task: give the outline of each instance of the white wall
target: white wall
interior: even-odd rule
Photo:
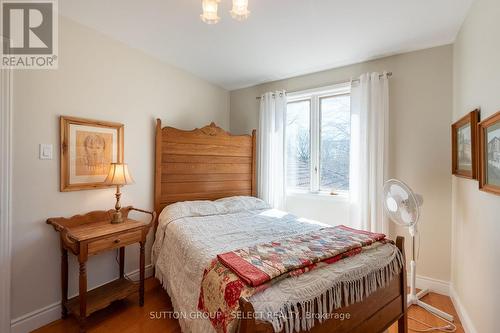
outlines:
[[[224,90],[113,40],[93,30],[61,17],[59,28],[60,38],[59,70],[25,70],[15,72],[14,87],[13,230],[12,285],[12,317],[16,318],[60,300],[60,256],[58,234],[44,222],[48,217],[72,215],[98,209],[111,209],[114,205],[113,189],[94,190],[65,193],[59,192],[59,135],[58,116],[65,115],[120,122],[125,124],[125,157],[136,183],[123,189],[123,205],[132,204],[143,209],[153,209],[154,119],[159,116],[164,124],[189,129],[205,125],[213,121],[227,129],[229,124],[229,93]],[[88,265],[89,287],[106,282],[117,276],[118,268],[114,261],[114,252],[90,258]],[[54,145],[54,159],[47,161],[38,160],[38,143],[49,143]],[[138,248],[127,249],[126,272],[138,268]],[[70,294],[77,292],[77,265],[73,257],[70,261]]]
[[[247,133],[258,125],[258,102],[255,97],[267,91],[282,89],[293,91],[322,86],[345,81],[369,71],[393,71],[390,84],[390,175],[403,180],[424,196],[425,201],[422,214],[420,228],[422,238],[418,274],[437,279],[448,281],[450,277],[451,217],[450,127],[452,110],[452,46],[444,46],[435,48],[398,55],[363,63],[260,85],[231,92],[230,124],[232,133]],[[305,217],[317,219],[327,223],[345,223],[347,205],[339,201],[320,201],[316,205],[319,209],[311,208],[310,203],[293,198],[289,205],[288,209]],[[404,235],[410,240],[406,230],[392,226],[390,233]],[[408,241],[406,247],[410,249]]]
[[[479,191],[477,181],[453,177],[452,221],[453,225],[452,268],[452,284],[456,294],[469,316],[477,332],[498,332],[500,325],[499,311],[500,307],[500,289],[497,287],[500,275],[500,196]],[[477,107],[481,107],[481,119],[484,119],[500,110],[500,2],[496,0],[476,0],[471,9],[467,18],[462,27],[454,47],[454,100],[453,121],[457,120]]]

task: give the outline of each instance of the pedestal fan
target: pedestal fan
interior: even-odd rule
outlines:
[[[419,300],[430,292],[428,289],[422,290],[417,294],[415,284],[416,278],[415,243],[415,236],[417,233],[417,223],[419,219],[420,211],[420,207],[423,203],[423,199],[421,195],[415,193],[402,181],[395,179],[390,179],[384,183],[384,207],[387,214],[394,223],[403,226],[408,227],[412,242],[412,258],[410,264],[410,292],[407,298],[407,305],[409,306],[413,304],[421,307],[449,321],[453,321],[453,316]]]

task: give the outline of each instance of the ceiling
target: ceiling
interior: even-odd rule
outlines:
[[[215,25],[208,25],[200,21],[201,0],[65,0],[59,2],[61,14],[112,37],[229,90],[355,63],[388,55],[452,43],[473,0],[249,0],[249,8],[252,12],[248,20],[243,22],[234,21],[228,12],[231,6],[231,0],[222,0],[219,11],[222,21]]]

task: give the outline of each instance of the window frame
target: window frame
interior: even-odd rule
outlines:
[[[346,198],[350,191],[336,191],[335,195],[327,191],[320,191],[320,173],[321,135],[321,99],[325,98],[351,94],[351,84],[349,82],[290,93],[287,96],[287,104],[297,102],[308,100],[310,101],[309,129],[310,143],[309,147],[311,159],[310,172],[310,187],[308,191],[303,189],[290,187],[286,184],[286,190],[287,194],[306,194]],[[287,159],[285,153],[285,179],[287,179]],[[286,121],[287,112],[285,113],[285,125]],[[285,139],[286,137],[286,126],[285,128]]]

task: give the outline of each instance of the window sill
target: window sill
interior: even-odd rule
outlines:
[[[291,197],[309,199],[330,201],[345,202],[347,203],[349,200],[349,192],[342,192],[336,195],[332,195],[327,192],[317,192],[301,191],[293,190],[291,191],[287,191],[286,196]]]

